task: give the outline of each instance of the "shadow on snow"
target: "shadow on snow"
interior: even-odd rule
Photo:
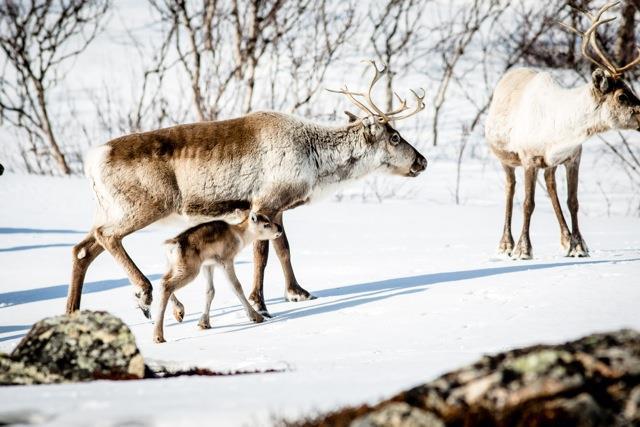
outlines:
[[[317,297],[343,297],[329,301],[316,303],[310,306],[291,309],[273,313],[274,317],[270,322],[279,321],[310,316],[356,306],[396,296],[412,294],[424,291],[430,286],[447,283],[520,272],[583,265],[591,265],[612,263],[635,262],[640,261],[640,258],[627,259],[600,260],[529,264],[521,264],[509,266],[435,273],[389,279],[379,281],[367,282],[321,290],[314,292]],[[284,302],[280,297],[267,301],[273,303],[280,303]],[[246,327],[229,330],[231,332],[258,326],[254,324]],[[225,314],[234,311],[226,309]]]
[[[45,229],[23,228],[0,227],[0,234],[86,234],[86,231],[75,230],[67,229]]]
[[[0,248],[0,253],[4,252],[8,252],[23,251],[37,249],[57,247],[71,247],[75,244],[67,243],[51,243],[53,244],[31,245],[21,246],[17,246],[5,248]]]
[[[10,306],[34,302],[66,297],[68,290],[68,284],[63,284],[39,288],[16,291],[8,292],[0,294],[0,304],[6,304]],[[85,282],[83,288],[83,294],[99,292],[105,291],[129,285],[129,280],[125,278],[90,282]],[[146,277],[151,281],[159,279],[163,276],[159,274],[153,274]]]

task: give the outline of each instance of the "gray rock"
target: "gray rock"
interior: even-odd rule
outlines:
[[[414,423],[415,415],[429,414],[446,425],[457,426],[493,426],[497,427],[526,426],[559,426],[610,427],[640,425],[640,333],[632,330],[621,330],[607,333],[594,334],[575,341],[559,345],[541,345],[513,350],[481,358],[475,363],[403,392],[372,407],[364,406],[343,409],[309,420],[287,424],[307,427],[332,425],[357,427],[391,425],[405,426],[422,425]]]
[[[355,420],[350,425],[350,427],[444,427],[445,425],[440,419],[431,413],[411,406],[403,402],[391,403],[377,410]]]
[[[100,379],[138,379],[144,377],[145,369],[143,358],[136,345],[134,337],[129,328],[118,318],[106,312],[81,311],[68,315],[46,318],[36,323],[10,355],[0,355],[0,384],[39,384],[84,381]]]

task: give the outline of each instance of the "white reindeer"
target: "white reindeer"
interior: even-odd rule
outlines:
[[[499,252],[517,259],[532,259],[532,250],[529,235],[530,218],[533,212],[536,177],[539,169],[543,169],[547,188],[561,230],[561,244],[567,256],[580,257],[588,256],[588,248],[581,235],[578,224],[578,175],[583,143],[595,134],[616,129],[629,129],[640,130],[640,101],[631,88],[622,78],[624,72],[640,63],[640,57],[622,67],[615,66],[598,45],[596,39],[596,28],[616,18],[603,19],[604,13],[619,2],[613,2],[604,6],[595,14],[585,13],[591,21],[590,27],[583,33],[571,27],[566,27],[582,36],[582,55],[597,66],[589,83],[578,87],[569,89],[562,87],[547,73],[527,68],[515,69],[505,74],[496,87],[488,115],[485,132],[486,140],[494,154],[500,159],[506,174],[506,209],[503,235],[499,247]],[[524,220],[521,234],[515,249],[511,229],[511,222],[515,181],[514,168],[523,165],[525,181]],[[557,195],[555,176],[556,167],[562,164],[566,167],[568,192],[568,205],[571,217],[572,231],[567,227]],[[590,46],[597,58],[589,50]]]
[[[408,117],[424,109],[423,97],[416,95],[417,107],[409,112],[405,101],[397,110],[386,113],[377,108],[371,99],[371,90],[383,73],[371,62],[376,71],[367,95],[341,90],[367,115],[344,126],[332,127],[316,124],[293,116],[272,112],[258,112],[231,120],[195,123],[120,137],[92,150],[86,159],[85,168],[97,200],[97,213],[92,229],[84,239],[73,248],[73,267],[67,302],[67,313],[79,309],[83,282],[88,267],[105,248],[124,269],[135,288],[138,304],[147,318],[152,297],[151,285],[121,245],[124,237],[155,222],[176,214],[193,223],[222,219],[232,222],[238,220],[234,212],[252,209],[282,224],[282,212],[308,202],[327,189],[377,171],[411,177],[419,175],[427,167],[427,160],[389,124]],[[311,298],[310,294],[298,284],[291,268],[289,245],[284,231],[273,243],[285,273],[287,299],[297,301]],[[259,241],[254,244],[254,288],[249,298],[258,311],[267,315],[262,289],[269,242]]]

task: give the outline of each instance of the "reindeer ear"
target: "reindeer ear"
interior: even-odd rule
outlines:
[[[605,71],[598,67],[592,74],[592,79],[593,85],[600,93],[605,94],[609,93],[613,88],[613,78]]]
[[[348,116],[349,120],[349,123],[352,123],[360,119],[354,114],[348,111],[344,111],[344,113]]]

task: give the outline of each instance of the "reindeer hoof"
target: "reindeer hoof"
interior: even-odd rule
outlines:
[[[521,237],[511,255],[512,259],[517,260],[528,260],[532,259],[532,247],[528,238],[523,238]]]
[[[137,301],[138,306],[144,315],[147,319],[151,319],[150,307],[152,300],[152,295],[150,291],[146,292],[142,291],[143,292],[138,292],[134,294]]]
[[[264,322],[265,318],[264,316],[257,312],[252,312],[254,313],[248,313],[248,315],[251,321],[255,323],[260,323]]]
[[[503,259],[510,259],[512,255],[513,251],[513,248],[505,249],[500,248],[497,253],[498,258]]]
[[[211,328],[210,320],[208,319],[201,318],[198,324],[198,326],[199,328],[204,330],[208,329],[212,329]]]
[[[498,256],[508,258],[512,255],[514,247],[514,243],[512,239],[511,240],[507,240],[503,239],[500,243],[498,250]]]
[[[184,312],[185,314],[184,307],[184,306],[180,307],[174,307],[173,312],[174,317],[178,322],[182,322],[184,318]]]
[[[298,302],[302,301],[313,300],[317,298],[301,287],[297,286],[287,290],[285,294],[285,300],[292,302]]]
[[[155,336],[154,338],[154,342],[157,343],[164,343],[166,342],[164,338],[165,337],[159,336]]]
[[[590,256],[587,249],[580,245],[579,245],[575,247],[572,247],[567,255],[569,257],[588,257]]]

